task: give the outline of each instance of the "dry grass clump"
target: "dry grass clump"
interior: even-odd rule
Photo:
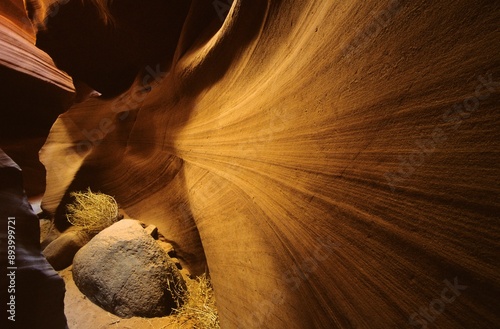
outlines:
[[[178,326],[175,328],[213,329],[220,329],[218,315],[215,303],[215,298],[211,284],[209,279],[205,274],[193,280],[187,279],[186,282],[187,290],[184,296],[184,302],[175,312],[172,317],[173,319],[172,324]]]
[[[111,196],[99,192],[93,193],[89,187],[87,191],[72,192],[70,195],[74,198],[74,202],[67,205],[67,218],[70,223],[75,226],[80,227],[85,231],[89,233],[97,233],[116,222],[119,218],[118,206],[116,200]]]

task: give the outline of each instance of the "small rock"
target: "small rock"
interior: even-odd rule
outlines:
[[[156,240],[158,239],[158,230],[156,226],[154,225],[148,225],[145,229],[146,233],[150,235]]]
[[[159,240],[157,240],[157,242],[160,246],[170,257],[175,257],[172,255],[176,252],[174,252],[174,248],[170,243]]]
[[[88,234],[80,230],[72,230],[63,233],[56,239],[51,242],[47,246],[42,252],[45,257],[55,270],[61,270],[71,265],[75,255],[91,238]]]

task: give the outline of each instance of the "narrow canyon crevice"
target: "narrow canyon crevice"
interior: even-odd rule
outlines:
[[[11,81],[4,86],[0,147],[22,162],[33,163],[39,157],[47,173],[42,207],[62,231],[66,226],[65,207],[71,192],[88,188],[114,196],[127,215],[156,226],[174,247],[183,266],[195,275],[210,271],[222,328],[495,328],[500,322],[497,301],[500,294],[498,251],[500,211],[500,116],[498,110],[500,98],[500,4],[490,0],[470,1],[309,1],[240,0],[228,1],[111,1],[105,14],[96,7],[108,1],[80,1],[30,0],[30,16],[39,24],[29,30],[22,1],[9,0],[0,6],[0,43],[10,45],[0,49],[0,75]]]

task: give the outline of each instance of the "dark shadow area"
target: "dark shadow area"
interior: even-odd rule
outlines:
[[[0,112],[0,147],[20,166],[23,171],[25,189],[28,196],[38,195],[44,192],[45,186],[45,169],[38,159],[38,152],[45,141],[51,127],[59,114],[63,113],[72,104],[73,94],[53,85],[19,72],[0,66],[0,74],[2,81],[0,91],[0,99],[2,99],[2,108]]]
[[[58,7],[58,12],[49,17],[47,29],[37,33],[37,46],[47,52],[53,59],[58,67],[69,73],[74,78],[84,82],[107,97],[118,95],[130,87],[141,68],[147,65],[162,63],[162,71],[167,71],[170,67],[182,27],[191,1],[169,1],[153,0],[143,1],[124,0],[112,2],[110,9],[114,22],[106,24],[100,16],[97,8],[88,2],[72,1]]]

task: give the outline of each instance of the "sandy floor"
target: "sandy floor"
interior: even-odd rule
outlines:
[[[65,306],[65,313],[67,318],[69,329],[87,329],[91,328],[98,329],[155,329],[174,328],[174,326],[169,326],[170,322],[169,317],[157,318],[135,318],[123,319],[104,310],[93,303],[88,299],[79,291],[74,282],[72,276],[71,267],[58,272],[65,281],[66,285]]]

